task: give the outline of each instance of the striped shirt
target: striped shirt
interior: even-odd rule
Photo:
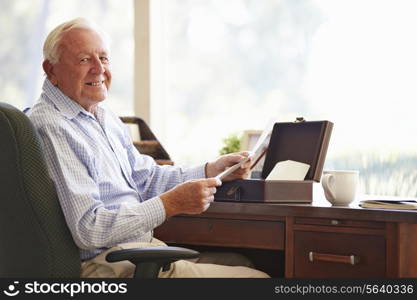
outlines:
[[[158,166],[150,156],[140,154],[133,145],[128,128],[102,104],[98,104],[96,116],[88,112],[76,102],[67,97],[46,78],[40,99],[27,113],[41,137],[50,174],[55,184],[59,200],[68,226],[75,242],[80,249],[82,260],[90,259],[106,249],[121,243],[134,242],[148,242],[152,239],[153,229],[163,223],[166,217],[164,207],[158,195],[189,179],[204,178],[204,166],[185,169],[175,166]]]

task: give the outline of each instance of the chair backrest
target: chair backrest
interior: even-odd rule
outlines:
[[[80,260],[79,251],[73,240],[62,213],[53,183],[48,174],[45,160],[42,151],[41,141],[29,119],[22,112],[10,105],[0,102],[0,277],[35,277],[72,278],[80,276]]]

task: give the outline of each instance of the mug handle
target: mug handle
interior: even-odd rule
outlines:
[[[334,176],[331,174],[324,174],[323,178],[322,179],[322,186],[324,190],[326,197],[327,198],[332,199],[333,202],[335,198],[333,190],[334,182]]]

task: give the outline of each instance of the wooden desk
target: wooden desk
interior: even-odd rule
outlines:
[[[207,211],[199,215],[184,215],[173,217],[155,230],[155,236],[168,243],[189,246],[202,246],[231,247],[235,249],[255,249],[281,253],[285,262],[280,264],[274,259],[267,262],[270,268],[285,268],[285,277],[417,277],[417,211],[362,209],[355,202],[348,207],[333,207],[320,196],[311,204],[279,204],[214,202]]]

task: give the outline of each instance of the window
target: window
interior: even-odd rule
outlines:
[[[64,22],[77,17],[85,17],[91,19],[108,33],[111,39],[111,52],[113,79],[108,102],[109,106],[119,115],[133,115],[133,52],[134,48],[133,31],[133,2],[129,0],[124,0],[121,6],[121,1],[113,0],[92,0],[88,1],[78,0],[69,1],[51,0],[33,0],[29,1],[23,0],[0,0],[0,35],[2,43],[0,50],[0,64],[1,68],[0,79],[0,101],[9,103],[21,109],[32,106],[39,97],[43,80],[43,71],[41,66],[43,58],[42,51],[43,43],[48,33],[55,27]]]
[[[153,0],[151,4],[152,35],[151,52],[152,89],[151,110],[152,128],[177,164],[195,164],[216,158],[223,139],[233,132],[262,129],[270,118],[277,118],[281,121],[292,121],[301,115],[307,120],[329,120],[335,123],[325,169],[358,169],[361,173],[361,187],[365,193],[410,196],[417,196],[417,139],[413,137],[417,131],[417,123],[414,119],[414,110],[417,97],[417,20],[414,15],[417,5],[416,1],[342,0],[319,0],[315,1],[273,0],[256,1],[248,0]]]

